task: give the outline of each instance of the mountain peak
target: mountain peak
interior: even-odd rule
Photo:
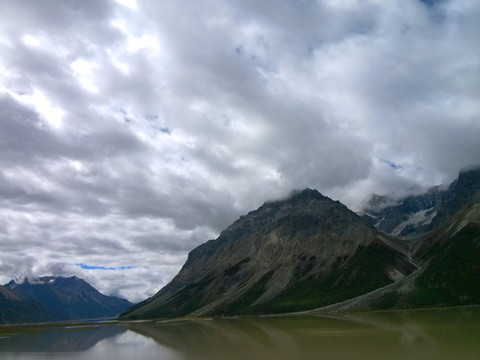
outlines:
[[[324,197],[319,191],[315,189],[306,188],[302,190],[293,190],[291,193],[290,198],[295,198],[299,197],[304,198],[324,198]]]
[[[285,203],[295,203],[303,201],[318,200],[332,200],[327,197],[323,195],[316,189],[306,188],[302,190],[293,190],[287,198],[267,202],[263,205],[271,205]]]
[[[219,245],[225,242],[239,240],[252,233],[265,234],[274,230],[290,232],[293,228],[296,232],[303,231],[310,232],[315,231],[325,233],[336,233],[340,236],[346,232],[349,227],[354,224],[364,226],[364,224],[358,216],[344,205],[325,196],[316,190],[308,188],[300,191],[294,191],[288,198],[271,202],[264,203],[261,207],[242,216],[221,233],[218,239],[211,241],[210,247],[214,244]]]

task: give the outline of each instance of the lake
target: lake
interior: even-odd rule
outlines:
[[[0,359],[102,359],[127,360],[156,359],[169,360],[192,359],[263,359],[292,359],[296,360],[311,359],[424,359],[480,359],[480,307],[466,307],[464,308],[398,311],[370,312],[331,317],[310,315],[294,316],[224,318],[193,320],[131,322],[127,323],[111,322],[100,322],[0,327]]]

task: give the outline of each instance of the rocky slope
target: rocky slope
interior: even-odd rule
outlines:
[[[75,276],[69,278],[48,276],[33,280],[25,279],[24,283],[17,283],[13,280],[4,286],[0,292],[0,303],[4,295],[4,309],[9,309],[3,317],[3,322],[14,323],[81,319],[111,317],[117,316],[132,305],[128,300],[103,295],[85,281]],[[22,311],[16,311],[17,307],[22,307]]]
[[[240,218],[229,227],[215,240],[211,240],[191,251],[185,264],[177,276],[153,297],[127,310],[120,318],[129,319],[184,316],[189,315],[215,315],[272,313],[310,309],[352,297],[388,284],[409,274],[416,269],[407,259],[407,246],[403,243],[380,234],[357,215],[338,202],[325,197],[315,190],[307,189],[296,193],[286,200],[268,203]]]

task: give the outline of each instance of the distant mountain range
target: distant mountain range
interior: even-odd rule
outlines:
[[[268,203],[240,218],[219,235],[216,240],[210,240],[191,251],[185,264],[177,276],[154,296],[130,308],[122,314],[121,319],[134,319],[189,316],[283,313],[328,307],[332,310],[394,308],[480,304],[480,169],[460,172],[459,178],[445,190],[435,188],[422,195],[410,197],[394,203],[390,198],[374,197],[363,216],[359,216],[340,203],[309,189],[294,193],[286,200]]]
[[[0,323],[24,323],[54,321],[84,319],[111,317],[115,317],[132,305],[128,300],[103,295],[85,281],[77,277],[58,277],[48,276],[33,280],[26,279],[21,283],[17,283],[13,280],[4,286],[0,286]]]

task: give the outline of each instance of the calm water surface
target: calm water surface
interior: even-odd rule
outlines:
[[[263,359],[292,359],[296,360],[313,359],[406,359],[410,360],[447,359],[480,359],[480,308],[466,308],[406,311],[398,312],[375,312],[339,317],[302,316],[288,317],[243,318],[157,322],[66,324],[45,326],[13,327],[0,328],[0,359],[104,359],[127,360],[156,359],[172,360],[191,359]]]

